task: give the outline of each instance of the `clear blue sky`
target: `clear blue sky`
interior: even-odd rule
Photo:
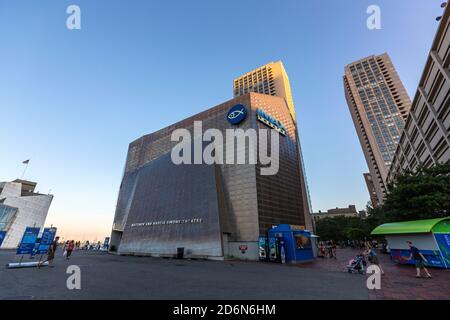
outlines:
[[[129,1],[121,0],[44,0],[34,1],[0,0],[0,146],[0,181],[11,180],[21,175],[23,159],[32,159],[25,178],[36,181],[40,192],[52,192],[55,196],[47,221],[58,226],[64,236],[82,238],[102,238],[108,234],[111,227],[128,145],[132,140],[232,98],[232,80],[237,76],[270,61],[282,59],[289,75],[296,107],[313,209],[317,210],[354,204],[362,210],[369,199],[362,174],[367,168],[344,96],[342,81],[344,66],[352,61],[372,54],[389,53],[409,94],[413,96],[437,27],[436,17],[441,12],[439,0],[343,0],[339,1],[311,0],[276,1],[256,0]],[[366,27],[366,8],[372,4],[380,5],[382,12],[382,30],[369,31]],[[82,15],[82,30],[66,29],[66,8],[71,4],[80,5]]]

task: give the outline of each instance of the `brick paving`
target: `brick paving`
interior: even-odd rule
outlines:
[[[388,254],[378,253],[379,260],[385,273],[381,278],[381,290],[369,290],[369,299],[388,300],[450,300],[450,270],[446,270],[434,268],[427,268],[432,275],[432,279],[420,278],[415,277],[416,271],[414,266],[406,265],[398,265],[392,262]],[[302,265],[301,267],[347,272],[346,266],[349,260],[361,251],[353,249],[338,249],[337,254],[338,259],[318,258],[314,262]],[[362,275],[354,274],[355,277],[365,277]]]

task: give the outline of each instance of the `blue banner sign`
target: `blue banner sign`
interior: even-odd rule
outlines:
[[[3,241],[6,236],[6,231],[0,231],[0,248],[1,246]]]
[[[446,266],[446,268],[450,268],[450,234],[434,234],[437,243],[441,252],[442,257]]]
[[[421,252],[428,261],[424,265],[428,267],[432,267],[445,268],[446,267],[441,255],[438,250],[420,250],[420,254]],[[415,259],[407,260],[411,253],[411,251],[407,249],[391,249],[391,255],[393,262],[400,264],[406,264],[415,265]]]
[[[37,249],[36,254],[45,254],[47,253],[49,248],[53,241],[54,241],[57,229],[55,228],[45,228],[42,235],[41,240]]]
[[[21,242],[18,249],[17,250],[16,254],[32,254],[35,247],[35,244],[39,234],[40,228],[28,227],[27,227],[25,231]]]

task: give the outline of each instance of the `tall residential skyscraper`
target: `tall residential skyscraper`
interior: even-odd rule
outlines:
[[[377,206],[379,202],[375,188],[372,178],[371,174],[369,173],[364,173],[363,175],[365,180],[368,191],[369,191],[370,201],[373,206]]]
[[[411,105],[411,101],[387,53],[385,53],[378,56],[373,55],[350,64],[345,67],[344,83],[345,93],[349,109],[364,153],[375,190],[377,195],[378,202],[371,205],[376,206],[382,203],[386,194],[386,185],[388,173]]]
[[[276,62],[271,62],[265,65],[255,69],[235,79],[234,80],[234,97],[242,96],[249,92],[260,93],[280,97],[285,99],[295,127],[297,136],[299,136],[298,129],[298,125],[296,121],[296,116],[289,79],[283,64],[281,60]],[[312,210],[308,185],[301,147],[300,138],[297,139],[297,142],[298,151],[302,181],[301,182],[305,191],[303,194],[303,202],[306,206],[304,212],[312,213]],[[312,220],[306,223],[307,227],[312,228]]]

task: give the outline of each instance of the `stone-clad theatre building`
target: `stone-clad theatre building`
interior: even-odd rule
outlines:
[[[258,259],[258,237],[265,234],[271,226],[283,223],[299,225],[305,225],[307,229],[311,229],[310,213],[308,207],[304,173],[300,164],[298,136],[295,124],[284,98],[256,93],[249,93],[238,97],[132,142],[129,146],[124,175],[120,188],[111,237],[111,250],[124,254],[164,256],[174,256],[179,246],[184,248],[185,256],[192,257],[223,258],[229,256],[250,259]],[[279,169],[276,175],[260,175],[261,164],[185,164],[175,165],[171,160],[171,151],[178,141],[171,141],[171,134],[175,129],[184,128],[193,133],[194,121],[202,121],[203,132],[210,128],[219,129],[225,138],[225,129],[270,129],[267,125],[258,119],[258,109],[284,125],[286,135],[279,133]],[[229,110],[238,104],[246,106],[247,116],[240,124],[233,125],[226,119]],[[245,145],[247,155],[249,143]]]

